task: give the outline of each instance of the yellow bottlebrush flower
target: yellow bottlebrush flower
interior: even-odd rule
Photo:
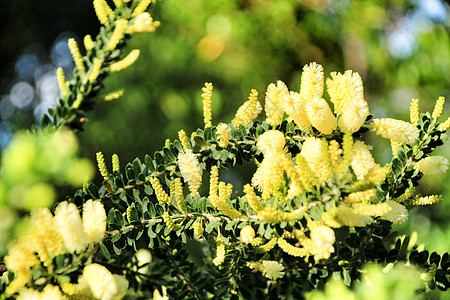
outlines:
[[[258,252],[262,252],[263,253],[268,252],[274,248],[277,243],[278,239],[275,237],[273,237],[270,241],[263,245],[260,245],[258,248]]]
[[[373,186],[378,186],[384,181],[386,177],[389,172],[389,164],[384,167],[381,166],[377,164],[366,174],[363,181],[367,184],[371,184]]]
[[[268,155],[284,152],[283,151],[285,144],[285,138],[283,133],[277,130],[269,130],[259,136],[257,140],[257,147],[265,156]]]
[[[218,187],[218,195],[216,194],[210,195],[210,200],[212,205],[229,217],[233,219],[239,218],[242,216],[240,212],[235,209],[228,204],[227,201],[231,195],[232,191],[232,186],[233,185],[229,184],[228,185],[223,182],[219,182]]]
[[[256,212],[263,209],[263,206],[262,206],[260,201],[256,195],[252,186],[248,184],[247,183],[244,187],[245,198],[248,202],[251,208]]]
[[[327,78],[327,91],[330,96],[330,100],[334,105],[334,111],[339,114],[343,115],[347,105],[355,101],[360,103],[364,102],[363,85],[360,75],[356,72],[350,70],[346,70],[344,74],[333,72],[330,74],[332,78]]]
[[[332,173],[328,151],[328,147],[327,142],[321,139],[313,137],[307,137],[302,145],[302,149],[300,153],[308,164],[310,168],[320,182],[324,182],[331,177]]]
[[[368,147],[364,142],[358,140],[354,142],[353,151],[353,157],[351,163],[352,168],[358,180],[359,179],[363,179],[374,166],[376,165],[374,159],[371,154]]]
[[[247,265],[249,268],[259,270],[262,274],[262,275],[271,280],[276,280],[283,277],[285,273],[283,272],[284,268],[281,264],[276,261],[263,260],[259,262],[248,262]]]
[[[209,196],[211,197],[216,196],[218,192],[218,178],[219,176],[218,171],[218,167],[216,166],[212,166],[210,172],[210,177]]]
[[[68,95],[69,93],[69,91],[66,84],[64,73],[63,69],[60,66],[58,69],[57,67],[56,77],[57,75],[57,80],[60,90],[61,93],[64,97]]]
[[[182,145],[184,150],[186,151],[188,150],[192,150],[192,145],[184,130],[180,130],[178,133],[178,136],[180,141]]]
[[[16,299],[19,300],[38,300],[42,299],[40,294],[39,291],[29,288],[22,290]]]
[[[405,202],[407,202],[413,195],[415,191],[415,187],[411,187],[411,188],[406,189],[405,193],[399,196],[396,200],[396,201],[400,203]]]
[[[218,266],[222,264],[224,262],[225,258],[225,252],[226,254],[225,248],[225,244],[219,238],[218,243],[216,250],[216,256],[213,260],[214,265]]]
[[[446,121],[440,124],[439,123],[438,129],[439,131],[444,132],[449,128],[450,128],[450,116]]]
[[[144,12],[152,1],[153,0],[141,0],[141,1],[135,9],[134,8],[133,14],[136,15],[137,15]]]
[[[246,225],[240,230],[240,234],[241,240],[243,243],[251,243],[255,236],[255,231],[251,225]]]
[[[425,158],[424,158],[417,162],[414,166],[415,169],[420,171],[421,172],[426,175],[435,175],[439,174],[444,173],[448,170],[448,159],[442,156],[430,156]]]
[[[161,23],[157,21],[153,21],[153,19],[149,13],[148,12],[144,12],[137,15],[132,25],[128,27],[127,32],[127,33],[131,34],[137,32],[153,32],[160,24]]]
[[[258,211],[258,218],[261,220],[272,223],[287,222],[293,221],[297,220],[299,216],[295,213],[291,212],[286,212],[279,210],[271,205],[267,205],[263,210]]]
[[[170,198],[162,187],[160,182],[158,178],[156,177],[152,177],[151,179],[150,177],[150,182],[155,192],[155,194],[159,203],[162,204],[166,203],[170,205],[172,204],[172,202],[171,198]]]
[[[262,107],[258,100],[258,92],[254,89],[252,89],[249,97],[247,101],[242,105],[238,109],[234,118],[231,122],[233,126],[237,127],[241,124],[247,126],[259,115],[262,110]]]
[[[333,208],[333,209],[323,212],[321,216],[321,221],[326,225],[333,228],[340,228],[343,224],[338,221],[337,218],[338,209],[337,208]]]
[[[201,236],[203,234],[204,230],[202,223],[200,220],[196,220],[198,221],[195,221],[193,225],[194,233],[195,234],[198,236]]]
[[[347,226],[362,227],[367,225],[373,222],[373,219],[369,216],[359,214],[353,209],[345,205],[340,205],[337,209],[337,213],[336,215],[338,222],[342,224]]]
[[[343,174],[347,173],[347,169],[351,166],[351,164],[353,157],[353,138],[351,134],[347,133],[343,136],[342,148],[343,156],[343,157],[339,167],[339,172],[337,173]]]
[[[68,46],[73,57],[76,67],[84,74],[86,73],[86,72],[82,58],[77,43],[74,38],[70,38],[68,41]]]
[[[228,125],[224,123],[219,123],[217,127],[217,132],[218,144],[220,147],[225,148],[228,146],[229,142],[230,135]]]
[[[300,247],[296,247],[287,242],[286,240],[281,237],[279,237],[277,241],[279,247],[286,253],[292,256],[299,257],[303,257],[307,256],[311,253],[309,249],[305,247],[299,248]]]
[[[292,199],[297,196],[303,192],[302,181],[299,174],[298,170],[294,165],[292,161],[289,157],[283,155],[282,160],[282,165],[289,179],[290,179],[289,188],[286,198],[288,199]]]
[[[212,83],[205,83],[205,87],[202,88],[203,94],[201,95],[203,104],[203,109],[205,128],[213,126],[211,122],[212,118],[211,106],[212,98],[211,100],[212,94],[212,90],[213,88]]]
[[[374,204],[362,203],[358,203],[353,205],[352,209],[353,209],[355,213],[362,215],[369,216],[379,216],[384,215],[391,211],[392,210],[391,206],[388,203],[384,202],[382,203]]]
[[[301,154],[297,154],[296,158],[295,159],[296,167],[299,174],[302,185],[305,190],[310,190],[319,183],[315,175],[308,164],[305,158]]]
[[[369,108],[367,102],[363,99],[356,99],[351,102],[347,103],[344,107],[343,113],[338,120],[338,125],[342,132],[349,133],[353,133],[359,130],[364,123],[366,119],[369,114]]]
[[[89,71],[89,76],[88,78],[91,83],[95,81],[98,77],[100,73],[100,70],[102,66],[102,62],[100,59],[96,58],[94,58],[94,63],[93,61],[92,67]]]
[[[113,172],[120,172],[120,163],[119,158],[117,154],[113,154],[112,157],[112,166]]]
[[[180,225],[179,224],[175,224],[174,222],[167,211],[165,211],[162,216],[165,223],[167,227],[173,231],[178,231],[180,229]]]
[[[86,235],[84,231],[82,221],[78,209],[75,204],[64,201],[57,206],[55,210],[55,215],[54,219],[58,230],[63,239],[64,245],[68,252],[75,252],[79,253],[85,249],[89,242]]]
[[[94,0],[93,3],[94,8],[97,16],[101,24],[105,24],[108,22],[109,16],[113,14],[113,12],[105,0]]]
[[[170,184],[170,197],[175,199],[178,208],[182,213],[186,213],[186,206],[185,199],[183,193],[183,188],[182,183],[180,178],[175,178]]]
[[[323,67],[319,64],[313,62],[303,67],[303,71],[301,77],[300,94],[305,101],[308,102],[315,98],[319,98],[323,96],[324,82]]]
[[[282,121],[284,112],[283,107],[283,102],[286,95],[288,95],[288,89],[285,84],[281,81],[277,81],[276,85],[272,83],[268,86],[266,93],[265,101],[266,121],[269,124],[274,126],[280,124]]]
[[[120,89],[121,90],[112,91],[114,92],[109,93],[103,97],[104,101],[111,101],[117,99],[123,95],[124,94],[124,90]]]
[[[436,102],[432,115],[433,120],[434,119],[438,119],[440,116],[443,110],[443,107],[445,102],[445,98],[440,96]]]
[[[407,220],[409,213],[408,215],[408,210],[402,205],[394,201],[390,200],[389,200],[384,203],[387,203],[391,208],[391,210],[385,214],[380,217],[383,219],[388,220],[396,224],[402,223]]]
[[[107,46],[107,50],[114,50],[119,42],[121,41],[124,35],[128,25],[128,21],[125,19],[120,19],[116,21],[115,22],[115,28],[110,38],[109,39]]]
[[[415,142],[418,137],[419,133],[419,129],[410,123],[403,121],[395,119],[389,118],[384,118],[380,119],[374,119],[370,129],[385,138],[390,139],[403,144],[411,144]]]
[[[87,238],[90,243],[96,243],[102,241],[106,230],[106,215],[105,210],[102,203],[98,201],[89,200],[83,204],[83,217],[82,215],[83,227]]]
[[[33,249],[38,254],[39,258],[45,265],[49,265],[54,257],[63,253],[63,240],[56,227],[55,226],[53,216],[48,208],[41,208],[31,212],[30,225],[30,238]]]
[[[118,292],[118,287],[115,279],[112,273],[108,269],[103,266],[99,264],[94,263],[86,266],[83,271],[83,278],[87,283],[93,295],[96,299],[100,299],[104,300],[109,299],[113,299]]]
[[[41,291],[40,298],[42,300],[47,299],[52,300],[56,300],[63,299],[63,295],[62,295],[61,291],[58,286],[50,285],[46,285],[42,292]]]
[[[412,201],[411,202],[412,205],[428,205],[440,202],[442,201],[442,196],[440,195],[430,195],[432,196],[419,197],[415,199]]]
[[[326,135],[330,134],[337,128],[337,124],[336,119],[331,110],[327,102],[322,97],[316,97],[312,99],[307,101],[306,100],[305,109],[306,113],[311,124],[314,127],[322,133]]]
[[[31,270],[27,269],[29,270],[19,271],[21,272],[16,272],[15,276],[16,276],[14,280],[8,284],[8,286],[6,289],[5,294],[7,295],[11,295],[15,294],[18,290],[25,286],[31,278]]]
[[[283,153],[269,155],[264,158],[261,164],[258,168],[254,174],[252,178],[252,185],[255,186],[262,191],[261,197],[264,199],[269,199],[274,192],[278,190],[284,181],[284,172],[282,163],[284,155]]]
[[[351,193],[347,196],[344,199],[344,203],[348,204],[355,203],[362,203],[371,201],[375,199],[376,198],[376,194],[375,189],[370,189],[368,190],[355,192]]]
[[[412,124],[416,124],[418,122],[419,118],[419,99],[414,99],[414,97],[411,101],[410,106],[410,121]]]
[[[100,151],[96,153],[96,157],[98,165],[99,170],[104,180],[107,181],[109,180],[109,175],[104,159],[103,153]]]
[[[331,140],[329,143],[328,149],[331,165],[334,171],[337,172],[338,172],[340,157],[340,156],[342,153],[342,149],[340,149],[339,143],[335,140]]]
[[[39,264],[39,260],[34,253],[34,251],[29,243],[25,239],[16,241],[13,245],[9,247],[8,253],[4,259],[7,269],[15,273],[21,273],[24,275],[28,275],[30,268],[38,264]],[[31,271],[28,278],[28,279],[24,280],[26,283],[31,276]],[[23,278],[28,276],[22,276]]]
[[[110,65],[110,67],[109,67],[111,72],[117,72],[122,70],[132,65],[138,58],[140,54],[140,50],[138,49],[134,49],[124,58],[121,60]]]
[[[198,189],[201,185],[202,181],[202,170],[199,164],[199,162],[195,154],[190,150],[186,150],[184,153],[180,152],[178,156],[178,162],[181,174],[184,180],[184,181],[188,183],[191,194],[194,195],[198,193]]]
[[[256,237],[251,241],[251,245],[255,247],[262,245],[263,241],[264,243],[264,238],[260,237]],[[276,238],[275,241],[274,245],[276,245]]]
[[[334,232],[331,228],[316,221],[308,222],[308,226],[311,230],[310,237],[314,245],[312,253],[316,261],[329,258],[334,251],[333,245],[335,241],[335,236]]]
[[[390,140],[391,146],[393,157],[397,157],[397,153],[398,149],[401,145],[402,144],[393,140]]]
[[[290,91],[289,94],[286,94],[282,102],[283,109],[294,122],[298,125],[301,130],[309,132],[311,124],[306,113],[305,108],[305,101],[300,94],[292,91]]]

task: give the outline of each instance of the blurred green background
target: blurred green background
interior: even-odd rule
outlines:
[[[409,118],[409,103],[412,98],[420,98],[420,111],[431,110],[438,96],[450,97],[450,78],[449,3],[441,0],[373,0],[361,1],[339,0],[190,0],[162,0],[151,9],[152,16],[162,24],[153,34],[134,35],[126,50],[141,49],[141,56],[135,65],[108,78],[105,83],[107,92],[124,87],[125,95],[112,103],[99,103],[91,113],[85,131],[79,134],[81,154],[94,161],[95,153],[102,150],[107,158],[116,152],[124,163],[161,148],[166,138],[175,139],[180,128],[189,133],[203,125],[201,106],[201,88],[205,82],[213,82],[213,124],[231,120],[237,108],[247,97],[252,88],[258,89],[262,101],[268,84],[280,79],[292,90],[298,91],[301,68],[312,60],[323,65],[327,76],[330,72],[351,69],[360,73],[364,82],[365,96],[375,117]],[[29,128],[55,100],[58,93],[54,72],[57,66],[62,66],[68,74],[73,66],[66,44],[67,37],[76,37],[80,42],[85,34],[96,35],[99,26],[90,0],[66,1],[23,0],[19,1],[8,0],[0,3],[1,36],[0,63],[0,147],[5,148],[15,130],[22,128]],[[413,210],[411,221],[397,228],[405,232],[419,231],[419,242],[425,242],[428,248],[442,252],[450,250],[450,178],[445,175],[424,178],[420,192],[425,195],[444,193],[444,202],[437,205]],[[385,163],[391,159],[390,147],[384,140],[369,135],[378,162]],[[441,154],[450,157],[450,149],[448,145],[439,150]],[[450,114],[450,105],[446,105],[443,118]]]

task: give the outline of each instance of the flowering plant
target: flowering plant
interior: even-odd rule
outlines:
[[[323,288],[331,278],[342,278],[345,284],[352,285],[361,280],[367,263],[372,262],[383,266],[386,273],[396,266],[415,265],[411,269],[422,281],[415,287],[419,292],[426,285],[444,290],[450,287],[448,254],[430,253],[416,245],[417,236],[399,238],[391,229],[392,224],[404,222],[413,207],[436,203],[443,199],[436,195],[418,195],[415,189],[423,175],[446,172],[448,165],[447,158],[430,155],[446,138],[445,132],[450,126],[450,118],[440,123],[445,98],[439,98],[432,113],[420,113],[417,99],[412,99],[409,122],[389,118],[373,119],[364,97],[362,80],[356,72],[333,73],[325,82],[322,65],[311,63],[303,68],[299,92],[292,91],[281,81],[269,85],[264,100],[265,119],[257,120],[263,109],[256,90],[252,90],[248,99],[239,109],[231,122],[213,125],[211,110],[213,84],[206,83],[202,94],[205,126],[189,136],[181,129],[177,139],[167,140],[162,150],[127,164],[122,169],[117,155],[112,156],[112,168],[107,167],[102,152],[97,153],[97,162],[103,181],[100,188],[92,181],[63,201],[57,201],[53,208],[15,207],[33,210],[18,239],[12,243],[6,256],[0,289],[3,298],[101,299],[142,298],[164,299],[253,298],[269,295],[273,298],[304,297],[307,291]],[[132,33],[154,31],[158,25],[145,10],[151,0],[114,1],[114,10],[103,0],[94,0],[94,7],[102,27],[94,42],[88,35],[84,40],[86,55],[82,56],[74,39],[68,41],[76,66],[72,79],[67,83],[60,68],[57,73],[61,90],[60,102],[42,120],[41,131],[58,132],[81,129],[85,121],[84,111],[93,107],[107,75],[131,65],[138,57],[139,49],[122,58],[123,43]],[[385,166],[376,163],[364,138],[371,130],[391,141],[393,160]],[[242,189],[221,180],[221,171],[239,165],[255,170],[251,179]],[[106,101],[119,97],[122,91],[103,96]],[[325,85],[333,108],[323,97]]]

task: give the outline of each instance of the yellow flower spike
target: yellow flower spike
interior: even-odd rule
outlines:
[[[178,208],[181,212],[185,214],[186,212],[186,206],[185,199],[183,193],[183,188],[182,183],[180,178],[175,178],[170,184],[170,197],[175,199]]]
[[[68,46],[73,57],[76,67],[84,74],[86,73],[85,67],[83,62],[82,57],[79,50],[77,43],[74,38],[70,38],[68,41]]]
[[[94,47],[94,43],[90,35],[86,35],[83,40],[84,46],[87,51],[92,50]]]
[[[62,202],[56,207],[55,212],[54,220],[56,225],[55,226],[58,230],[63,239],[65,249],[69,252],[73,252],[80,253],[84,251],[89,243],[89,241],[83,228],[83,224],[80,215],[79,211],[75,204],[64,201]]]
[[[283,272],[284,268],[280,263],[276,261],[262,260],[259,262],[247,262],[247,266],[252,269],[260,271],[262,275],[271,280],[276,280],[283,277],[285,273]]]
[[[292,91],[284,97],[283,102],[283,108],[286,113],[299,127],[302,130],[308,132],[310,131],[311,124],[305,111],[305,101],[300,94]]]
[[[392,210],[391,206],[388,203],[384,202],[382,203],[374,204],[360,203],[354,204],[352,208],[354,211],[356,213],[363,216],[381,216],[386,214]]]
[[[218,171],[218,167],[216,166],[212,166],[210,172],[210,180],[209,193],[209,197],[212,197],[217,196],[218,190],[218,178],[219,176]]]
[[[31,270],[27,269],[29,270],[22,270],[18,272],[15,272],[15,279],[11,282],[9,284],[5,292],[6,295],[12,295],[16,293],[19,290],[26,285],[31,278],[32,272],[31,274]],[[8,267],[8,270],[14,271],[13,270]],[[35,261],[39,262],[36,258]],[[8,263],[5,264],[8,266]],[[6,259],[5,257],[5,261],[6,263]]]
[[[111,10],[111,9],[108,10],[109,7],[105,0],[93,0],[93,4],[97,17],[101,24],[105,25],[108,21]]]
[[[264,238],[260,237],[255,237],[251,242],[250,244],[254,247],[258,247],[258,246],[262,245],[263,241],[264,243]]]
[[[279,237],[277,241],[279,247],[286,253],[292,256],[299,257],[304,257],[310,255],[310,249],[305,248],[307,247],[301,247],[303,248],[296,247],[287,242],[286,240],[281,237]]]
[[[223,263],[225,259],[225,252],[226,254],[225,248],[225,244],[221,243],[223,242],[218,242],[218,243],[216,251],[216,256],[213,260],[214,265],[218,266],[222,264],[224,264]]]
[[[167,227],[173,231],[178,231],[180,229],[180,225],[179,224],[175,224],[174,222],[167,211],[165,211],[162,216],[165,223]]]
[[[119,98],[124,94],[124,90],[119,90],[112,92],[104,96],[104,101],[111,101]]]
[[[66,84],[64,73],[63,69],[60,67],[58,67],[56,72],[57,80],[62,96],[65,97],[69,95],[69,91]]]
[[[363,227],[373,222],[373,219],[369,216],[367,216],[359,214],[353,209],[345,205],[340,205],[337,209],[336,214],[336,218],[338,222],[342,224],[347,226],[358,227]]]
[[[283,151],[285,144],[285,139],[284,135],[281,131],[275,130],[269,130],[259,136],[257,140],[257,144],[256,144],[259,150],[266,156],[283,152]]]
[[[137,15],[144,12],[150,4],[153,1],[151,0],[141,0],[137,7],[134,9],[133,14],[133,15]]]
[[[410,144],[414,143],[417,139],[419,135],[419,129],[410,123],[403,121],[395,119],[389,118],[384,118],[380,119],[374,119],[370,129],[385,138],[393,140],[400,143],[406,144]]]
[[[188,150],[192,150],[192,146],[190,141],[186,134],[187,133],[183,130],[179,130],[181,131],[178,131],[178,136],[180,141],[182,145],[184,150],[186,151]]]
[[[411,101],[410,106],[410,121],[412,124],[416,124],[418,122],[419,118],[419,99],[414,99],[414,97]]]
[[[62,294],[61,291],[58,286],[54,286],[49,284],[47,284],[43,290],[40,295],[40,299],[45,299],[60,300],[64,299]]]
[[[112,157],[112,166],[113,172],[120,172],[120,163],[119,158],[117,154],[113,154]]]
[[[230,135],[229,132],[228,125],[224,123],[219,123],[217,127],[217,133],[218,143],[219,147],[225,148],[228,146],[229,142]]]
[[[351,102],[345,104],[342,116],[338,119],[338,125],[342,132],[349,133],[353,133],[358,131],[365,122],[369,114],[369,108],[367,102],[363,99],[355,99]]]
[[[265,253],[270,251],[271,250],[276,246],[277,242],[277,238],[275,237],[273,237],[270,241],[263,245],[258,246],[258,252]],[[258,239],[257,241],[259,241]]]
[[[446,121],[440,124],[439,125],[437,129],[442,132],[445,132],[449,127],[450,129],[450,116]]]
[[[324,182],[330,178],[332,174],[330,164],[330,160],[328,150],[328,146],[326,141],[313,137],[307,137],[303,143],[301,152],[300,153],[308,164],[310,168],[320,182]]]
[[[347,196],[344,199],[344,203],[348,204],[353,203],[355,203],[368,202],[373,200],[376,199],[376,193],[375,189],[370,189],[368,190],[355,192],[351,193]]]
[[[284,181],[284,171],[282,163],[282,157],[284,156],[283,152],[278,154],[273,154],[264,158],[261,164],[258,168],[254,174],[252,178],[252,185],[257,187],[262,190],[262,195],[260,196],[264,199],[269,199],[271,195],[278,190]]]
[[[156,177],[152,177],[150,180],[151,185],[155,192],[155,194],[159,203],[162,205],[162,204],[166,203],[170,205],[172,204],[172,202],[171,198],[170,198],[162,187],[160,182],[158,178]]]
[[[92,263],[84,267],[83,272],[82,278],[86,281],[93,296],[97,299],[113,299],[115,295],[118,291],[118,286],[113,274],[105,267],[101,265],[96,263]]]
[[[274,207],[270,205],[267,205],[263,210],[259,210],[257,214],[260,220],[272,223],[287,222],[294,221],[298,219],[298,215],[295,213],[289,212],[285,212],[281,211]]]
[[[288,199],[292,199],[302,193],[303,191],[301,179],[299,174],[291,159],[286,156],[283,155],[282,160],[282,166],[290,180],[289,188],[288,193],[286,197]]]
[[[153,21],[153,19],[149,13],[147,12],[143,12],[136,16],[132,25],[128,27],[126,32],[130,34],[137,32],[151,32],[155,31],[158,26],[160,25],[160,21]]]
[[[321,216],[321,221],[326,225],[333,228],[338,228],[342,227],[343,224],[338,221],[337,218],[337,212],[338,212],[337,208],[336,208],[323,212]]]
[[[195,221],[193,225],[194,233],[195,235],[200,236],[203,234],[204,230],[203,226],[201,221],[197,220],[198,221]]]
[[[335,235],[333,229],[325,225],[318,221],[312,221],[307,223],[310,230],[310,235],[312,243],[312,249],[311,254],[314,255],[314,258],[317,262],[321,259],[328,259],[334,251],[333,245],[335,242]]]
[[[397,152],[400,145],[401,147],[401,143],[397,142],[393,140],[390,140],[390,141],[392,152],[393,157],[397,157]]]
[[[251,225],[247,225],[242,228],[241,228],[240,232],[241,242],[246,243],[248,243],[247,244],[252,242],[255,236],[255,231]]]
[[[92,66],[90,70],[89,71],[89,76],[88,78],[90,83],[94,82],[98,77],[100,73],[100,70],[102,66],[102,62],[100,59],[94,58],[94,61]]]
[[[399,196],[396,200],[397,202],[401,203],[408,202],[411,198],[413,195],[415,191],[415,187],[411,187],[411,188],[406,189],[405,193]]]
[[[102,203],[98,201],[89,200],[83,204],[83,217],[82,215],[83,228],[89,243],[97,243],[103,240],[105,234],[106,228],[106,213]]]
[[[311,190],[314,186],[318,185],[318,180],[305,159],[301,154],[297,154],[295,160],[303,187],[306,190]]]
[[[351,134],[346,133],[343,137],[342,148],[343,154],[343,158],[340,165],[339,172],[341,174],[346,173],[349,166],[350,168],[353,156],[353,138]]]
[[[322,97],[316,97],[307,101],[305,105],[305,110],[309,120],[312,126],[318,130],[323,134],[327,135],[332,133],[337,127],[336,119],[331,110],[327,102]]]
[[[212,99],[211,100],[213,87],[212,83],[205,83],[205,85],[202,89],[203,92],[201,96],[202,98],[203,107],[203,111],[205,127],[211,127],[212,125],[211,121],[212,119],[211,105]]]
[[[281,81],[277,81],[276,85],[272,83],[268,86],[266,93],[265,101],[266,121],[269,124],[274,126],[280,124],[282,120],[284,112],[283,107],[283,102],[286,95],[288,95],[288,89],[285,84]]]
[[[30,220],[31,236],[31,243],[33,246],[34,250],[38,255],[40,260],[47,266],[51,263],[53,258],[58,255],[64,253],[62,237],[56,229],[53,216],[48,208],[41,208],[32,212]]]
[[[134,49],[123,59],[117,62],[110,65],[110,67],[109,67],[111,72],[117,72],[122,70],[128,67],[134,63],[138,58],[140,54],[140,50],[138,49]]]
[[[109,175],[104,159],[103,153],[100,151],[96,153],[96,157],[99,170],[104,180],[107,181],[109,180]]]
[[[448,170],[448,163],[449,165],[447,158],[446,158],[442,156],[430,156],[425,158],[424,158],[419,161],[414,165],[414,169],[419,171],[426,175],[436,175],[444,173]]]
[[[263,206],[262,206],[260,201],[256,195],[252,186],[248,184],[247,183],[244,187],[245,198],[249,204],[252,209],[256,212],[257,212],[263,209]]]
[[[128,21],[125,19],[120,19],[116,21],[115,22],[115,28],[108,42],[107,46],[107,50],[114,50],[119,42],[121,41],[123,37],[128,24]]]
[[[434,119],[438,119],[441,116],[443,109],[445,101],[445,98],[440,96],[436,102],[432,115],[433,120]]]
[[[122,0],[113,0],[114,4],[115,4],[116,8],[121,6],[123,2]]]
[[[410,202],[412,203],[410,204],[418,206],[419,205],[428,205],[436,203],[441,202],[443,199],[441,195],[430,195],[432,196],[419,197]]]
[[[223,182],[219,182],[218,187],[218,196],[217,194],[213,195],[210,195],[210,200],[212,205],[229,217],[233,219],[241,218],[242,214],[240,212],[230,206],[227,202],[231,194],[232,190],[232,185],[230,184],[228,185]]]
[[[178,163],[182,177],[183,177],[184,181],[188,183],[191,194],[194,195],[198,193],[198,190],[201,185],[202,181],[202,170],[200,166],[199,162],[195,154],[191,150],[187,150],[184,152],[180,152],[178,155]]]
[[[234,118],[231,122],[233,126],[237,127],[242,124],[242,125],[247,126],[259,115],[262,110],[262,107],[258,100],[258,92],[254,89],[252,89],[249,97],[247,101],[242,104],[237,111]]]
[[[388,204],[391,208],[391,210],[385,214],[381,216],[381,219],[384,219],[392,222],[395,224],[399,224],[405,222],[409,216],[408,211],[405,206],[402,205],[394,201],[390,200],[389,200],[384,203]]]
[[[323,93],[324,85],[324,80],[323,67],[319,64],[313,62],[308,65],[304,65],[301,77],[300,94],[306,102],[310,102],[313,99],[322,97]]]
[[[375,165],[375,161],[370,152],[368,146],[361,141],[357,140],[354,144],[353,151],[353,157],[351,163],[352,168],[358,180],[362,180]]]
[[[340,148],[339,144],[336,140],[332,140],[329,142],[328,151],[329,155],[332,168],[333,168],[334,172],[338,172],[340,157],[342,151]]]

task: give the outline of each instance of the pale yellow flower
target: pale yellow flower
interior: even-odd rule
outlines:
[[[182,176],[184,180],[188,183],[191,194],[193,195],[197,193],[198,189],[201,185],[202,181],[202,170],[200,167],[199,162],[193,151],[188,149],[184,152],[180,152],[178,156],[179,167]]]
[[[327,102],[323,98],[319,97],[314,98],[306,101],[305,106],[305,110],[311,125],[321,132],[323,134],[330,134],[337,128],[337,124],[336,119],[331,110]]]
[[[260,151],[265,155],[269,155],[282,152],[285,145],[285,138],[283,133],[277,130],[269,130],[259,136],[257,140],[257,146]]]
[[[97,299],[105,300],[114,299],[114,297],[119,291],[116,281],[113,274],[109,270],[103,266],[95,263],[88,265],[84,268],[82,276],[87,283],[94,297]]]
[[[85,233],[83,229],[83,226],[79,212],[75,204],[64,201],[60,203],[57,207],[55,211],[55,215],[54,219],[58,230],[63,239],[64,245],[68,252],[80,252],[85,249],[89,242]]]
[[[323,96],[324,82],[323,67],[319,64],[313,62],[308,65],[304,65],[301,77],[300,94],[306,102],[310,101],[314,98],[319,98]]]
[[[282,105],[284,98],[288,93],[288,89],[285,84],[281,81],[277,81],[276,85],[272,83],[269,85],[266,94],[265,103],[265,107],[267,119],[267,123],[271,125],[277,125],[281,123],[283,117],[284,111]]]
[[[444,173],[448,170],[448,159],[442,156],[430,156],[420,160],[420,161],[415,164],[414,168],[419,171],[426,175],[435,175],[439,174]]]
[[[42,300],[62,300],[63,298],[63,296],[58,286],[48,285],[47,284],[41,293],[40,298]]]
[[[240,230],[240,234],[241,240],[243,243],[251,243],[255,236],[255,231],[252,227],[251,225],[246,225]]]
[[[332,174],[330,158],[328,152],[328,146],[326,141],[313,137],[307,137],[302,145],[302,149],[300,153],[303,157],[312,171],[321,182],[328,180]]]
[[[408,217],[408,211],[405,206],[402,205],[394,201],[390,200],[386,201],[386,203],[391,207],[391,211],[388,212],[380,217],[383,219],[388,220],[396,224],[402,223],[406,221]]]
[[[353,156],[351,164],[352,168],[358,179],[363,179],[368,173],[376,164],[369,150],[368,146],[361,141],[357,140],[354,144],[353,149]]]
[[[338,121],[338,125],[342,132],[349,133],[353,133],[359,130],[364,123],[366,119],[369,114],[369,108],[367,102],[363,99],[356,99],[349,103],[344,106],[343,113],[340,117]]]
[[[369,216],[359,214],[353,209],[344,205],[340,205],[337,209],[337,218],[339,222],[347,226],[363,227],[373,222],[373,219]]]
[[[294,92],[290,90],[289,94],[285,95],[283,102],[283,109],[294,122],[298,125],[301,130],[305,131],[309,131],[311,124],[306,113],[305,108],[305,102],[299,93]]]
[[[395,119],[389,118],[384,118],[380,119],[374,119],[371,125],[372,131],[377,131],[375,132],[385,138],[393,140],[402,144],[410,144],[414,143],[417,139],[419,135],[419,129],[410,123],[403,121]]]
[[[262,262],[261,260],[261,266],[260,270],[262,273],[262,275],[272,280],[276,280],[283,277],[285,272],[281,272],[285,269],[284,268],[281,264],[276,261],[263,260]]]
[[[105,210],[102,203],[99,201],[88,200],[83,206],[83,215],[82,219],[83,223],[83,228],[90,243],[96,243],[102,241],[106,230],[106,215]]]

